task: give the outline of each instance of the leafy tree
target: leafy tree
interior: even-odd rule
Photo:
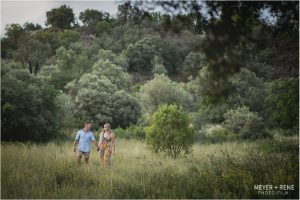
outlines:
[[[128,93],[128,91],[122,90],[118,90],[118,91],[114,93],[111,100],[112,100],[112,109],[113,107],[112,114],[112,121],[115,127],[119,126],[122,127],[127,127],[134,124],[138,121],[140,114],[140,105],[137,99]]]
[[[5,28],[5,36],[1,38],[1,56],[2,58],[11,57],[12,53],[18,48],[18,42],[20,38],[25,32],[21,25],[17,24],[7,24]]]
[[[66,29],[71,28],[72,24],[74,24],[75,20],[75,15],[74,17],[73,9],[68,6],[64,5],[63,5],[58,8],[55,8],[50,11],[47,11],[46,14],[47,19],[46,24],[47,26],[51,25],[51,27],[55,28]]]
[[[76,31],[70,30],[65,30],[59,34],[59,40],[61,45],[65,47],[69,47],[70,44],[76,42],[80,39],[80,33]]]
[[[141,40],[137,42],[133,45],[129,45],[127,49],[125,50],[125,54],[128,60],[129,66],[129,70],[132,71],[146,72],[150,72],[153,68],[152,63],[155,56],[161,57],[163,66],[165,66],[169,73],[174,73],[177,68],[181,62],[179,53],[176,49],[174,45],[165,40],[158,37],[146,37]]]
[[[96,126],[97,127],[105,123],[112,123],[116,127],[120,126],[125,127],[137,122],[140,110],[137,99],[133,97],[125,90],[121,90],[117,87],[123,88],[124,86],[113,84],[120,84],[123,78],[128,78],[120,68],[107,61],[100,61],[95,64],[91,73],[84,74],[79,78],[67,84],[66,88],[72,98],[75,105],[75,115],[81,119],[88,119],[93,120]],[[120,80],[115,76],[111,77],[111,72],[120,74]],[[110,67],[111,71],[106,69],[105,67]]]
[[[202,68],[204,59],[205,59],[205,55],[202,53],[190,52],[185,58],[182,69],[182,72],[187,76],[195,76],[195,72],[200,72],[198,71]]]
[[[236,134],[239,134],[241,138],[246,139],[260,139],[268,136],[265,130],[263,120],[257,113],[253,112],[250,111],[248,107],[244,106],[240,107],[235,110],[230,110],[226,113],[224,115],[224,120],[225,118],[224,124],[225,128],[226,128]]]
[[[232,84],[234,92],[230,95],[229,100],[231,106],[236,107],[234,108],[239,107],[243,105],[247,106],[252,111],[260,113],[262,117],[263,116],[266,117],[265,113],[266,109],[266,104],[265,99],[267,95],[267,93],[265,85],[262,79],[258,78],[255,73],[248,70],[244,68],[242,68],[240,72],[234,75],[229,79]]]
[[[115,85],[119,90],[123,89],[128,90],[132,83],[132,79],[131,76],[120,67],[112,63],[108,60],[100,60],[94,64],[92,68],[92,73],[97,75],[100,77],[104,76],[109,79],[111,83]]]
[[[104,20],[108,20],[110,14],[106,12],[102,12],[94,9],[88,9],[83,12],[80,12],[79,17],[79,18],[83,23],[86,26],[93,26],[98,22]]]
[[[150,17],[149,13],[146,11],[141,10],[137,5],[132,5],[130,1],[127,1],[122,4],[118,6],[117,18],[119,22],[120,22],[123,24],[127,22],[131,22],[137,24],[141,23],[141,21],[145,19]]]
[[[192,96],[175,82],[171,81],[166,75],[162,74],[161,75],[155,74],[153,79],[149,81],[140,88],[140,99],[142,107],[144,111],[151,114],[152,113],[157,109],[160,104],[175,104],[180,105],[187,109],[189,109],[191,101],[192,101]]]
[[[226,113],[230,106],[225,102],[214,102],[208,97],[203,97],[198,103],[198,108],[197,112],[194,112],[192,118],[193,124],[196,128],[200,129],[205,127],[208,124],[218,124],[223,123],[224,119],[223,115]]]
[[[60,135],[60,131],[61,125],[59,119],[60,108],[57,102],[58,91],[56,90],[50,85],[33,75],[24,70],[15,69],[17,70],[10,70],[5,72],[5,75],[2,75],[1,100],[1,115],[2,117],[1,140],[12,140],[23,141],[27,140],[40,141],[47,141]]]
[[[110,32],[109,31],[111,27],[111,26],[108,22],[104,21],[99,21],[101,22],[97,22],[95,26],[95,32],[97,36],[98,34],[98,36],[106,32]]]
[[[25,22],[23,26],[25,31],[34,31],[42,29],[41,25],[28,22]]]
[[[49,74],[50,76],[50,83],[54,85],[55,85],[56,88],[60,89],[64,89],[64,86],[69,82],[75,79],[80,77],[83,74],[89,70],[90,70],[94,63],[94,61],[93,60],[89,58],[88,53],[84,47],[81,43],[75,42],[77,43],[73,43],[68,47],[70,48],[60,47],[56,52],[56,64],[52,71],[53,72]]]
[[[20,38],[18,42],[18,46],[19,46],[15,53],[15,58],[18,59],[24,63],[22,64],[26,64],[30,73],[34,73],[36,75],[50,54],[51,49],[49,44],[44,44],[29,35],[25,35]]]
[[[108,50],[100,49],[95,57],[96,60],[104,60],[102,61],[108,60],[112,63],[116,65],[121,67],[123,70],[127,70],[128,68],[128,63],[125,56],[122,54],[117,55],[110,50]]]
[[[104,32],[108,30],[110,28],[110,24],[108,23],[110,14],[109,13],[96,10],[92,9],[88,9],[83,12],[80,13],[79,18],[83,23],[86,28],[90,33],[99,35]]]
[[[162,59],[160,57],[156,56],[155,56],[152,63],[153,63],[152,66],[153,64],[152,74],[167,74],[168,71],[167,70],[163,64],[162,63]]]
[[[217,81],[207,65],[204,65],[194,80],[192,80],[190,84],[193,88],[194,91],[198,94],[203,97],[210,97],[213,102],[215,102],[225,100],[225,94],[230,92],[233,88],[231,82],[230,84],[229,79],[222,79]],[[193,87],[196,86],[198,87]]]
[[[270,83],[268,87],[269,94],[267,98],[269,108],[271,111],[271,118],[277,122],[282,128],[292,128],[300,126],[299,125],[299,78],[281,78]]]
[[[194,137],[194,133],[193,129],[189,126],[190,120],[189,116],[183,112],[175,105],[161,105],[158,109],[152,116],[150,126],[145,128],[146,134],[146,142],[149,146],[154,152],[163,152],[172,158],[176,159],[183,150],[185,154],[190,153],[190,150],[193,143]]]
[[[49,44],[51,47],[51,56],[55,55],[57,49],[61,46],[61,42],[60,38],[63,33],[55,31],[56,30],[48,29],[43,29],[41,30],[37,30],[34,35],[34,38],[41,42],[41,43],[45,44]]]

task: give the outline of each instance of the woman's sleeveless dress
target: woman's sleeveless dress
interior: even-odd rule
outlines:
[[[111,148],[111,144],[112,138],[108,138],[103,135],[105,134],[101,134],[100,137],[102,137],[102,142],[100,146],[100,156],[101,160],[105,162],[106,163],[110,163],[110,159],[112,152]]]

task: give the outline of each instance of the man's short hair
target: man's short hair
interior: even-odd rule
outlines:
[[[85,124],[92,124],[92,122],[90,121],[85,121]]]

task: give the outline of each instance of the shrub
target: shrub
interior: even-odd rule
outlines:
[[[265,129],[262,118],[256,113],[250,111],[248,107],[244,106],[240,107],[235,110],[230,110],[226,113],[224,115],[224,120],[225,118],[224,124],[225,128],[235,133],[240,135],[241,138],[246,139],[254,139],[263,138],[267,136],[268,136],[265,130],[263,129]]]
[[[179,86],[176,82],[171,81],[166,75],[162,74],[160,75],[156,74],[153,79],[149,81],[144,85],[140,88],[140,95],[141,103],[143,110],[151,114],[155,111],[160,104],[175,104],[183,106],[184,108],[188,108],[190,105],[192,101],[192,97],[184,88]]]
[[[223,116],[226,112],[229,106],[227,104],[223,103],[213,103],[209,98],[205,97],[206,98],[202,98],[198,104],[199,107],[197,112],[193,113],[193,125],[197,128],[203,128],[205,125],[210,124],[222,123],[224,121],[224,117]]]
[[[207,130],[206,135],[206,140],[211,143],[217,143],[227,141],[231,141],[235,139],[236,138],[234,134],[235,133],[233,133],[222,127],[218,126],[219,127],[215,127],[209,130]]]
[[[278,123],[280,127],[287,129],[292,128],[299,127],[299,78],[290,78],[288,79],[279,79],[274,81],[270,83],[268,88],[269,94],[268,99],[269,106],[272,110],[271,118]]]
[[[207,126],[199,130],[195,136],[195,140],[201,143],[219,143],[228,141],[232,141],[237,139],[237,135],[230,131],[220,125],[205,125]]]
[[[146,142],[153,151],[157,153],[159,152],[163,152],[174,159],[177,158],[182,151],[186,154],[190,153],[190,149],[193,143],[194,133],[193,129],[189,126],[190,120],[189,116],[181,111],[176,105],[161,105],[158,109],[152,116],[150,126],[145,128],[146,134]]]
[[[136,125],[132,125],[125,129],[119,128],[114,129],[114,134],[115,132],[116,137],[120,138],[129,139],[136,139],[141,140],[145,138],[145,133],[144,128]]]
[[[1,118],[2,125],[1,129],[2,133],[1,138],[3,140],[12,140],[23,141],[27,140],[42,141],[47,141],[60,135],[60,117],[61,119],[60,111],[61,109],[57,98],[59,94],[58,90],[55,90],[53,86],[49,85],[37,77],[32,75],[24,70],[12,70],[5,73],[5,76],[2,77],[2,81],[1,94],[2,94],[1,103],[2,108],[1,110],[2,120]]]

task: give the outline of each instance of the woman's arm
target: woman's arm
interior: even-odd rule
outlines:
[[[102,142],[102,136],[103,132],[101,132],[99,138],[98,146],[99,148]]]

